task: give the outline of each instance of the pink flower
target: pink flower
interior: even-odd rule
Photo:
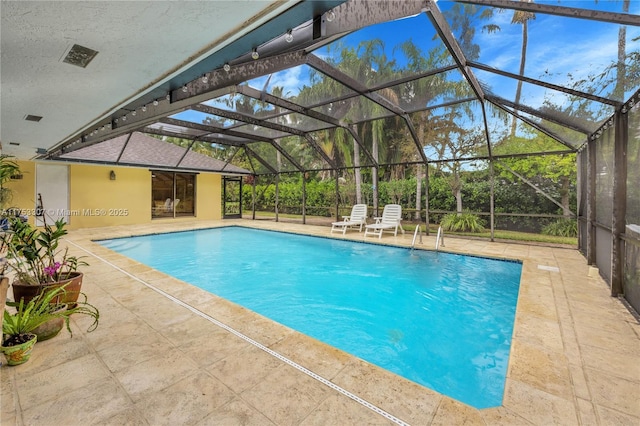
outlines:
[[[58,270],[63,265],[59,262],[55,262],[54,265],[50,266],[44,268],[44,272],[48,275],[51,276],[55,275]]]

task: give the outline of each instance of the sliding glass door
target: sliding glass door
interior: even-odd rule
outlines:
[[[152,218],[163,218],[170,217],[191,216],[195,216],[195,188],[196,174],[159,171],[151,171],[152,185]]]

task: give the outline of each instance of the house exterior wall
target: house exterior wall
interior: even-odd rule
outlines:
[[[217,174],[205,173],[201,173],[196,178],[196,217],[200,220],[217,220],[222,218],[222,176]]]
[[[69,164],[69,212],[68,229],[74,229],[133,224],[150,224],[155,222],[178,221],[209,220],[221,219],[221,175],[210,173],[200,173],[196,176],[195,207],[195,216],[152,219],[151,172],[146,168],[121,167],[79,164]],[[31,224],[35,223],[34,211],[36,206],[36,170],[34,162],[19,161],[23,177],[21,180],[12,180],[8,185],[14,192],[12,206],[19,207],[28,217]],[[110,173],[113,169],[116,176],[115,180],[110,179]]]
[[[69,229],[148,223],[151,219],[151,179],[149,170],[145,169],[72,164],[70,168],[69,206],[71,214],[69,218]],[[110,173],[113,169],[116,176],[115,180],[110,180]]]

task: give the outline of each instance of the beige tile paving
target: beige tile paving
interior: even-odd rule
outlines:
[[[363,241],[363,234],[331,235],[326,226],[244,220],[208,222],[161,222],[143,226],[118,227],[72,231],[67,239],[71,253],[85,255],[91,266],[86,269],[84,290],[101,312],[101,325],[94,333],[86,333],[87,319],[73,318],[73,338],[64,332],[50,341],[38,343],[30,362],[18,367],[0,367],[0,424],[5,425],[342,425],[386,425],[394,422],[376,411],[376,407],[411,425],[639,425],[640,417],[640,325],[619,300],[610,297],[608,286],[576,250],[446,237],[441,250],[523,260],[523,270],[503,406],[480,411],[347,354],[218,297],[142,265],[91,242],[95,239],[231,225],[239,225]],[[216,320],[336,385],[363,404],[303,372],[215,323]],[[366,242],[409,246],[413,235],[367,238]],[[416,247],[427,250],[435,245],[435,236],[428,236]]]

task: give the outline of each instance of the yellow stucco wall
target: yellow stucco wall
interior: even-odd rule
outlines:
[[[151,221],[151,179],[149,170],[143,169],[120,167],[112,167],[72,164],[69,173],[70,180],[69,195],[70,208],[69,229],[119,225],[147,223]],[[116,180],[111,180],[109,175],[112,169],[116,175]]]
[[[121,167],[79,164],[69,164],[69,220],[68,229],[73,229],[132,224],[146,224],[155,222],[221,219],[221,175],[208,173],[199,173],[196,178],[195,216],[155,219],[151,219],[151,172],[146,168]],[[12,206],[18,207],[28,214],[30,223],[34,223],[36,168],[34,162],[22,161],[19,163],[23,176],[22,180],[12,180],[8,185],[14,192]],[[115,171],[116,179],[110,180],[110,170]]]
[[[198,175],[196,179],[196,214],[198,218],[202,220],[221,219],[222,215],[222,209],[221,205],[222,195],[222,179],[221,175],[213,174],[203,174]]]

